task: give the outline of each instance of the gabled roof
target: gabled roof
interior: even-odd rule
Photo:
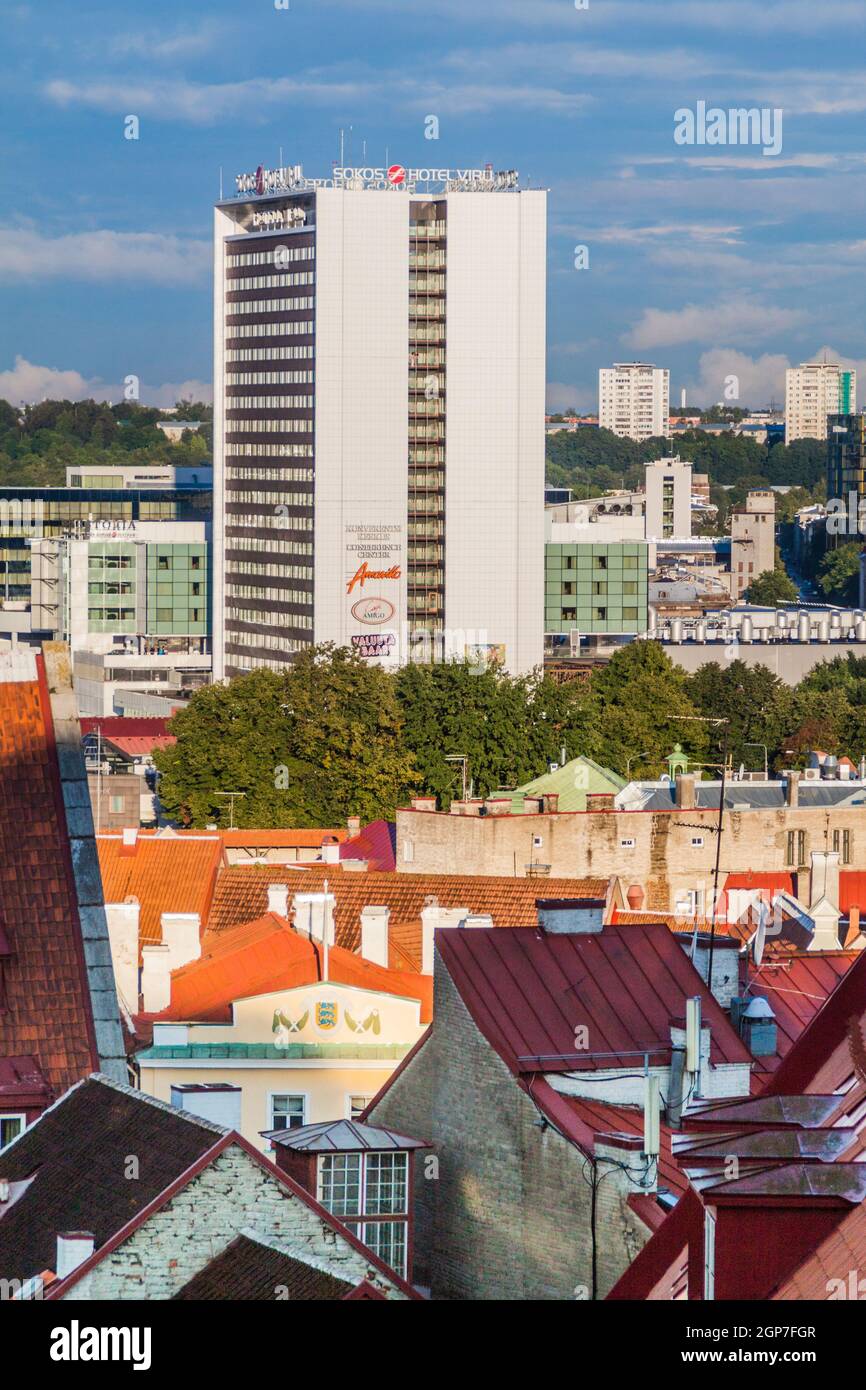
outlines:
[[[369,823],[358,834],[347,840],[340,846],[340,860],[366,860],[370,870],[377,872],[394,872],[396,868],[396,824],[382,819]]]
[[[250,1233],[237,1236],[226,1248],[201,1270],[173,1297],[175,1301],[332,1301],[345,1299],[357,1286],[301,1259],[284,1253]]]
[[[162,734],[146,736],[123,735],[103,736],[103,745],[131,758],[147,756],[155,751],[173,747],[177,740],[175,736]]]
[[[96,867],[91,814],[66,650],[61,644],[46,644],[52,694],[45,657],[26,648],[0,654],[0,912],[4,941],[0,1007],[0,1057],[33,1059],[54,1097],[99,1066],[125,1068],[99,876]]]
[[[339,945],[354,951],[360,944],[360,912],[367,905],[389,906],[394,922],[420,921],[422,909],[433,899],[443,908],[466,908],[471,914],[492,914],[495,926],[525,926],[536,921],[537,898],[605,898],[609,883],[608,878],[538,879],[440,874],[349,872],[332,864],[314,864],[293,868],[282,865],[225,866],[219,874],[208,919],[208,935],[260,918],[267,909],[268,884],[288,883],[290,893],[316,891],[325,877],[336,901],[336,940]]]
[[[296,1128],[262,1132],[263,1136],[280,1148],[302,1152],[315,1152],[406,1151],[431,1147],[423,1141],[406,1137],[390,1130],[347,1119],[340,1119]]]
[[[97,835],[97,845],[106,903],[123,903],[130,895],[140,902],[139,937],[141,945],[161,943],[161,913],[198,913],[204,926],[214,887],[222,849],[220,835],[202,833],[194,837],[185,835],[137,835],[133,845],[125,844],[122,832]]]
[[[171,1005],[158,1016],[158,1020],[225,1021],[231,1018],[231,1006],[236,1000],[317,983],[324,978],[324,949],[293,929],[290,923],[270,912],[261,918],[236,929],[208,939],[203,956],[171,973]],[[392,971],[337,946],[328,951],[328,979],[333,982],[419,1001],[421,1022],[429,1021],[432,1011],[432,978],[413,971]]]
[[[586,810],[586,793],[618,792],[628,784],[621,776],[587,757],[579,756],[567,762],[555,771],[543,774],[528,782],[509,794],[516,809],[522,809],[523,798],[554,794],[558,795],[558,811],[563,812],[578,812]]]
[[[0,1206],[0,1277],[24,1278],[55,1267],[57,1234],[83,1228],[93,1233],[97,1249],[210,1148],[225,1129],[94,1074],[76,1085],[0,1154],[0,1177],[16,1181],[33,1178],[26,1194],[9,1211]],[[135,1156],[137,1167],[135,1181],[128,1176],[128,1156]]]
[[[542,932],[534,928],[504,932],[481,929],[448,929],[437,931],[436,944],[442,960],[481,1033],[516,1075],[635,1066],[634,1052],[649,1051],[659,1064],[671,1054],[671,1022],[684,1023],[687,998],[701,995],[703,1021],[711,1029],[711,1062],[749,1064],[752,1058],[677,941],[665,925],[653,922],[636,931],[630,926],[607,925],[602,931],[564,935]],[[589,1030],[589,1049],[586,1055],[576,1052],[575,1029],[579,1024]],[[590,1054],[613,1053],[613,1057],[594,1057]]]

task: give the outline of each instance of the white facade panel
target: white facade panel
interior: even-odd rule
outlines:
[[[543,657],[545,302],[546,196],[542,191],[500,196],[458,191],[448,195],[447,234],[447,401],[446,424],[445,626],[455,647],[454,633],[476,634],[467,641],[503,648],[504,665],[515,674],[541,663]]]
[[[403,196],[360,190],[325,189],[317,192],[317,225],[314,640],[349,645],[389,663],[399,661],[406,617],[406,561],[408,418],[409,201]]]

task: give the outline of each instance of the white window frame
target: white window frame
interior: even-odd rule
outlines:
[[[16,1135],[4,1145],[0,1144],[0,1152],[2,1152],[22,1134],[27,1129],[27,1119],[26,1112],[0,1112],[0,1121],[17,1120],[21,1120],[21,1128],[18,1134]]]
[[[358,1093],[346,1093],[345,1102],[345,1106],[346,1118],[350,1120],[357,1117],[353,1115],[353,1100],[363,1100],[364,1104],[361,1108],[362,1112],[371,1102],[374,1095],[363,1096]]]
[[[624,838],[620,840],[620,849],[634,849],[636,842],[634,838]]]
[[[282,1090],[277,1092],[269,1091],[267,1095],[268,1130],[273,1130],[279,1127],[275,1123],[274,1100],[285,1098],[296,1100],[300,1099],[303,1104],[303,1113],[302,1124],[296,1128],[304,1127],[309,1121],[309,1094],[305,1092],[292,1091],[288,1092]]]
[[[704,843],[704,836],[693,836],[691,839],[691,846],[695,848],[699,847],[703,847]]]

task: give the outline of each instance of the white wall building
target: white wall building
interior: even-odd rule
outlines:
[[[672,538],[687,539],[692,535],[692,464],[677,457],[672,457],[649,462],[645,466],[646,491],[645,534],[647,539],[659,541]]]
[[[238,180],[239,196],[218,204],[215,213],[214,642],[216,678],[263,666],[279,668],[315,641],[354,646],[365,658],[391,665],[440,651],[461,657],[482,648],[517,673],[542,660],[546,192],[517,189],[516,175],[476,171],[407,170],[395,165],[389,170],[340,170],[327,180],[305,179],[300,169],[262,170]]]
[[[654,437],[670,437],[669,370],[644,363],[619,363],[610,368],[602,368],[599,373],[599,427],[609,430],[619,436],[641,441]]]
[[[801,438],[827,439],[827,417],[831,414],[856,414],[856,371],[843,369],[838,363],[804,363],[786,371],[786,445]]]

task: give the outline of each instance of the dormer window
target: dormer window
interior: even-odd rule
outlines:
[[[403,1277],[406,1272],[406,1242],[408,1207],[408,1155],[404,1152],[374,1152],[320,1155],[318,1169],[318,1199],[325,1208],[342,1219],[349,1229],[375,1253]]]

